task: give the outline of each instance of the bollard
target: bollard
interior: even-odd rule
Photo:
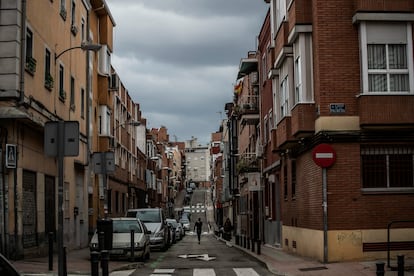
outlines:
[[[109,275],[109,271],[108,267],[109,263],[109,252],[106,250],[102,250],[101,253],[101,262],[102,276],[107,276]]]
[[[235,241],[236,245],[239,245],[239,235],[236,235],[235,237]]]
[[[384,276],[385,272],[384,268],[385,264],[384,262],[377,262],[376,265],[376,275],[379,276]]]
[[[134,230],[131,230],[130,234],[131,250],[131,261],[134,261],[134,257],[135,253],[134,254],[135,248],[134,234]]]
[[[261,253],[261,240],[257,240],[257,254],[260,255]]]
[[[243,239],[243,247],[246,248],[246,236],[244,236]]]
[[[247,249],[250,250],[250,238],[247,238]]]
[[[63,275],[67,275],[67,254],[66,249],[68,248],[64,247],[63,248]]]
[[[255,252],[255,242],[253,238],[251,241],[251,251],[254,252]]]
[[[52,271],[53,269],[53,240],[54,234],[53,232],[49,232],[48,235],[48,241],[49,249],[48,247],[49,253],[48,251],[49,255],[47,256],[49,256],[48,260],[49,266],[49,271]]]
[[[91,275],[94,276],[99,276],[99,253],[95,251],[94,251],[90,253],[91,267]]]
[[[398,276],[404,276],[404,255],[399,255],[397,256],[398,272]]]

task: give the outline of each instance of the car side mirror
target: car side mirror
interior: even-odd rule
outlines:
[[[148,231],[147,229],[146,234],[151,234],[152,233],[149,229]]]

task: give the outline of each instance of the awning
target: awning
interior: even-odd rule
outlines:
[[[258,63],[257,59],[255,58],[245,58],[240,60],[239,71],[237,77],[237,79],[239,79],[253,72],[257,71]]]

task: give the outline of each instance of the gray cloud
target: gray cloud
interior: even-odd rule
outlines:
[[[225,103],[232,101],[234,84],[240,59],[246,56],[248,51],[256,49],[256,40],[268,8],[264,2],[247,0],[136,0],[106,0],[117,25],[114,30],[114,50],[112,62],[121,79],[134,101],[139,102],[149,127],[166,126],[172,139],[175,135],[179,141],[185,141],[193,136],[198,138],[201,143],[208,143],[211,133],[217,131],[221,120]]]

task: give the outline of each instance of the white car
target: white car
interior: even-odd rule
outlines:
[[[112,223],[112,247],[108,250],[110,257],[124,257],[131,258],[132,247],[131,244],[131,230],[134,230],[134,254],[133,258],[140,258],[145,260],[150,258],[150,231],[148,231],[146,227],[140,220],[136,218],[121,217],[119,218],[113,218],[109,219]],[[98,233],[96,230],[90,242],[90,251],[100,251]]]

